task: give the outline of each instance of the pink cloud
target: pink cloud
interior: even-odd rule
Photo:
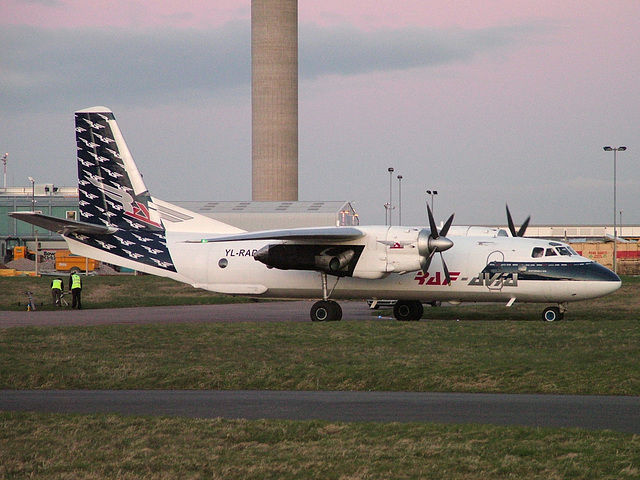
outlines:
[[[188,27],[203,27],[223,24],[229,21],[250,17],[250,0],[219,0],[212,2],[205,0],[192,0],[188,2],[170,1],[156,2],[151,0],[98,2],[91,2],[76,0],[18,2],[10,0],[0,0],[0,9],[3,13],[0,24],[28,25],[57,28],[85,26],[109,26],[142,28],[159,26]]]
[[[570,0],[559,2],[553,0],[540,0],[536,2],[515,2],[508,0],[479,1],[475,0],[451,0],[446,2],[427,0],[404,0],[400,3],[386,0],[352,0],[346,3],[342,0],[305,1],[299,2],[299,18],[301,23],[313,22],[323,26],[349,23],[362,29],[395,28],[409,25],[441,28],[452,27],[471,29],[503,25],[521,21],[582,18],[597,19],[602,16],[603,8],[600,1]],[[193,0],[188,2],[172,0],[160,2],[151,0],[96,2],[81,0],[52,0],[30,1],[0,0],[0,24],[29,25],[57,28],[62,27],[89,26],[147,27],[164,26],[200,28],[220,25],[233,20],[244,20],[250,17],[251,0]],[[636,5],[635,0],[620,0],[607,6],[607,11],[612,13],[616,10],[627,15]]]

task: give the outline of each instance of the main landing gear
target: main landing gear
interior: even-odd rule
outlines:
[[[316,302],[312,307],[310,314],[311,320],[314,322],[321,321],[338,321],[342,319],[342,310],[339,304],[333,300],[329,300],[329,295],[327,285],[327,274],[321,271],[323,295],[323,300]]]
[[[313,322],[338,321],[342,319],[342,310],[339,304],[333,300],[329,300],[330,293],[327,286],[327,274],[321,271],[323,299],[315,303],[312,307],[310,313],[310,317]],[[421,302],[416,300],[400,300],[395,303],[393,310],[394,316],[398,321],[416,321],[420,320],[424,312],[424,308]]]
[[[418,321],[421,319],[424,312],[424,308],[421,302],[416,300],[400,300],[395,303],[393,311],[395,317],[399,321]]]
[[[342,319],[342,310],[340,306],[337,302],[330,300],[323,300],[315,303],[312,307],[310,314],[312,321],[338,321]]]

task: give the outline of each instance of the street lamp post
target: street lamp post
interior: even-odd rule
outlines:
[[[388,225],[391,226],[392,224],[392,208],[393,210],[392,203],[392,188],[393,176],[394,168],[389,166],[388,170],[390,177],[389,201],[388,206],[389,217],[389,221]]]
[[[403,176],[398,174],[397,178],[399,183],[399,197],[398,208],[399,214],[398,221],[399,225],[402,225],[402,220],[401,216],[402,212],[402,191],[401,184]]]
[[[612,151],[614,152],[613,173],[613,216],[614,240],[613,263],[613,269],[614,273],[617,273],[617,205],[617,195],[616,174],[617,152],[620,151],[625,151],[627,147],[625,146],[614,147],[606,146],[602,148],[607,152]]]
[[[35,239],[35,275],[38,276],[38,263],[39,257],[38,238],[37,231],[32,224],[32,234]],[[31,204],[31,211],[34,212],[35,210],[35,182],[32,177],[28,177],[31,184],[32,189]]]
[[[4,187],[6,190],[7,186],[7,159],[9,154],[7,151],[2,158],[2,161],[4,165]]]
[[[438,194],[438,191],[434,190],[426,190],[426,193],[431,196],[431,208],[433,214],[434,206],[434,196]]]
[[[28,177],[29,180],[31,184],[32,193],[31,200],[31,210],[32,212],[35,211],[35,182],[33,178],[32,177]]]

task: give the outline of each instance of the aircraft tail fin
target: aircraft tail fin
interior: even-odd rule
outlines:
[[[84,222],[119,228],[153,232],[160,232],[164,230],[159,213],[150,207],[151,198],[119,128],[111,111],[105,107],[95,107],[78,111],[75,117],[78,167],[79,199],[80,214]]]
[[[152,274],[180,279],[170,249],[170,240],[166,235],[175,233],[178,242],[190,238],[206,238],[211,235],[239,233],[243,230],[160,200],[151,196],[135,163],[111,110],[105,107],[93,107],[75,112],[75,117],[80,221],[65,220],[33,212],[15,212],[10,214],[15,218],[62,234],[73,253]]]

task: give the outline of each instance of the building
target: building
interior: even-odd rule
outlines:
[[[324,201],[312,202],[308,201],[288,202],[171,202],[191,211],[235,226],[248,231],[319,226],[354,226],[359,224],[359,217],[350,203],[342,201]]]
[[[27,245],[31,251],[35,251],[35,241],[39,243],[46,260],[56,249],[65,248],[61,236],[55,233],[17,220],[8,216],[8,212],[19,211],[34,211],[53,216],[74,220],[79,219],[78,198],[78,187],[57,187],[52,184],[35,184],[28,187],[7,187],[0,189],[0,262],[4,261],[5,263],[11,259],[11,251],[16,246]]]

